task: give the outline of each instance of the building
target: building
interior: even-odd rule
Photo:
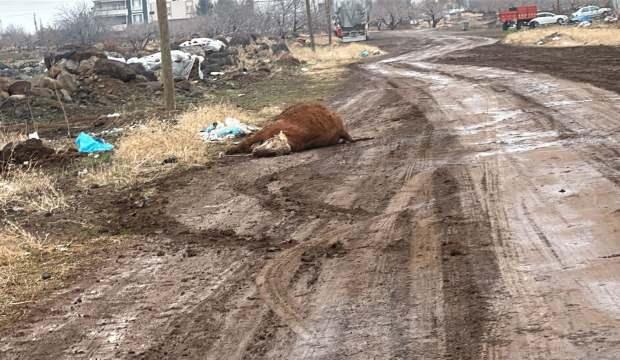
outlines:
[[[168,17],[169,20],[178,20],[191,18],[197,15],[196,11],[198,3],[198,0],[166,0],[167,3]],[[156,22],[157,15],[156,11],[157,9],[155,0],[151,0],[151,16]]]
[[[148,0],[94,0],[94,4],[95,16],[101,20],[106,24],[113,27],[124,29],[127,25],[136,24],[142,24],[151,22]]]

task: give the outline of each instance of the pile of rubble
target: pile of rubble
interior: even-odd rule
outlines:
[[[0,100],[20,100],[26,97],[45,98],[56,98],[59,94],[65,102],[72,102],[76,96],[81,99],[87,98],[91,92],[89,88],[94,86],[104,78],[118,79],[123,82],[138,81],[156,81],[157,79],[153,72],[148,71],[140,64],[127,64],[123,62],[110,59],[105,53],[98,50],[89,49],[85,50],[74,50],[51,54],[47,55],[44,59],[46,70],[45,76],[40,77],[29,80],[18,80],[4,77],[0,77]]]
[[[0,62],[0,77],[21,78],[29,78],[41,74],[46,70],[42,62],[35,60],[22,60],[14,62],[10,65]]]
[[[144,96],[161,91],[161,85],[158,80],[161,63],[161,54],[157,53],[138,58],[125,59],[123,54],[107,52],[93,48],[65,50],[46,55],[40,65],[44,70],[36,69],[33,73],[43,73],[27,80],[16,77],[0,77],[0,109],[11,104],[31,103],[33,99],[44,107],[59,107],[61,99],[64,103],[83,104],[99,104],[110,106],[127,101],[130,96]],[[276,67],[301,65],[300,61],[293,57],[284,41],[248,34],[238,34],[231,37],[222,37],[217,39],[197,38],[179,44],[178,50],[173,50],[173,73],[179,89],[188,91],[193,94],[191,80],[199,80],[210,77],[221,77],[227,74],[244,74],[253,72],[269,73]],[[23,106],[26,111],[31,111],[29,107]],[[146,91],[135,91],[142,88]]]
[[[276,66],[300,65],[300,62],[291,55],[288,47],[284,41],[245,33],[240,33],[230,37],[219,37],[215,39],[200,38],[187,41],[179,45],[182,50],[204,58],[201,64],[201,69],[205,76],[220,76],[226,73],[237,72],[270,72]]]

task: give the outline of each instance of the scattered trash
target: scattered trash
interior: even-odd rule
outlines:
[[[83,132],[81,132],[76,138],[75,142],[80,153],[91,153],[104,152],[113,150],[113,145],[107,143],[102,139],[93,137]]]
[[[564,189],[560,189],[559,191],[560,193],[564,193],[567,191]]]
[[[204,60],[204,57],[196,55],[192,55],[183,51],[177,50],[172,50],[171,54],[173,62],[172,66],[172,70],[174,78],[180,80],[189,80],[192,73],[192,69],[197,66],[199,79],[203,79],[203,73],[201,69],[201,65]],[[161,53],[159,52],[154,54],[139,58],[132,58],[127,60],[127,64],[131,64],[138,63],[143,65],[146,70],[151,71],[159,70],[161,66]]]
[[[211,125],[205,129],[201,130],[201,135],[204,140],[214,142],[226,139],[244,136],[260,129],[259,128],[251,125],[245,124],[234,118],[229,117],[225,118],[223,123],[218,122]]]
[[[47,280],[51,279],[52,275],[48,272],[46,271],[41,274],[41,279],[43,280]]]
[[[188,41],[185,41],[178,46],[182,48],[185,47],[199,46],[208,51],[217,52],[226,47],[226,45],[223,41],[207,38],[195,38]]]
[[[105,56],[106,54],[107,59],[116,61],[124,63],[128,62],[127,61],[123,55],[115,52],[112,52],[104,51]]]
[[[34,132],[29,134],[28,135],[28,139],[40,139],[40,138],[37,131]]]
[[[125,131],[125,129],[123,128],[112,128],[110,129],[104,130],[98,133],[97,136],[101,137],[104,136],[112,136],[117,135]]]
[[[301,70],[303,72],[307,72],[310,70],[308,68],[302,67]]]
[[[593,24],[589,21],[584,21],[580,22],[577,26],[577,27],[581,28],[588,27],[589,27]]]
[[[361,57],[368,57],[370,54],[368,50],[363,50],[360,54]]]
[[[210,75],[213,76],[221,76],[225,74],[224,72],[211,72]]]
[[[122,116],[118,113],[114,113],[112,114],[107,114],[106,117],[109,118],[116,118]]]
[[[618,22],[618,15],[609,15],[605,17],[603,21],[606,23],[611,23]]]

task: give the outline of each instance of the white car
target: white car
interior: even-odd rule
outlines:
[[[536,18],[532,19],[528,24],[530,27],[534,28],[538,26],[545,25],[557,24],[561,25],[568,22],[568,17],[564,15],[557,15],[553,13],[549,12],[539,12]]]
[[[594,18],[606,16],[612,13],[612,9],[608,8],[601,8],[597,6],[586,6],[579,9],[575,12],[571,14],[571,21],[576,22],[586,21],[590,21]]]

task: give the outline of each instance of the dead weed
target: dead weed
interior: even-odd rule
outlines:
[[[0,177],[0,211],[5,210],[9,207],[15,207],[30,211],[51,212],[55,210],[65,208],[67,204],[64,194],[57,188],[57,181],[55,177],[46,173],[39,169],[7,169]]]
[[[531,46],[535,45],[544,46],[565,47],[580,46],[596,46],[600,45],[615,46],[620,46],[620,28],[608,27],[600,27],[582,28],[562,26],[551,26],[548,27],[525,30],[508,34],[503,41],[505,44]]]
[[[321,69],[337,67],[356,62],[362,59],[362,53],[368,52],[368,56],[379,55],[384,53],[376,47],[358,43],[353,43],[343,44],[336,42],[331,46],[327,45],[323,46],[317,46],[314,53],[310,47],[295,45],[291,45],[290,48],[293,55],[300,60],[305,61],[315,69]]]
[[[142,126],[132,130],[120,138],[116,145],[116,150],[109,162],[103,162],[91,167],[82,173],[80,179],[81,184],[88,186],[95,184],[100,186],[111,185],[121,188],[127,186],[148,182],[167,173],[174,166],[169,166],[163,163],[168,162],[186,166],[198,165],[208,163],[216,154],[216,145],[206,143],[200,136],[200,131],[216,121],[222,121],[227,117],[232,117],[249,124],[257,124],[274,113],[275,109],[266,109],[262,112],[251,114],[231,104],[224,103],[202,107],[179,116],[176,122],[168,123],[157,120],[150,120]]]

